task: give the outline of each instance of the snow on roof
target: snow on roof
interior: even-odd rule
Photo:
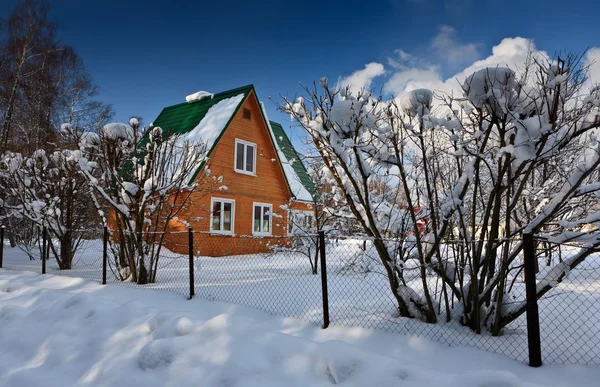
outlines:
[[[203,99],[209,97],[212,99],[214,96],[214,94],[206,91],[199,91],[197,92],[186,96],[186,102],[190,103],[196,101],[202,100]]]
[[[292,165],[288,160],[280,148],[276,139],[265,109],[264,104],[260,101],[260,105],[263,112],[268,129],[282,166],[289,187],[293,196],[298,200],[310,202],[314,201],[312,196],[304,186],[295,171]]]
[[[222,100],[211,107],[203,118],[194,129],[183,136],[182,140],[192,143],[202,142],[206,145],[206,149],[210,150],[221,133],[227,124],[245,95],[244,93]]]
[[[297,199],[303,201],[312,202],[313,200],[311,195],[306,189],[295,172],[291,164],[287,160],[279,148],[278,153],[283,159],[281,163],[289,186],[293,196]]]

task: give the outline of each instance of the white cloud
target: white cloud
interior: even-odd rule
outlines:
[[[431,48],[436,52],[439,57],[453,65],[463,64],[472,62],[480,57],[477,44],[473,43],[462,44],[458,42],[456,30],[452,27],[445,25],[440,26],[437,34],[433,38],[431,42]]]
[[[425,88],[438,92],[453,93],[458,96],[462,91],[461,85],[467,77],[476,71],[487,67],[506,66],[518,72],[523,68],[530,52],[535,57],[548,59],[549,55],[544,51],[538,50],[532,40],[521,37],[510,37],[504,39],[493,47],[489,55],[478,60],[472,55],[470,63],[463,63],[462,69],[451,76],[445,78],[443,68],[447,73],[448,69],[441,66],[447,61],[432,62],[435,58],[421,56],[401,50],[396,50],[394,58],[388,58],[388,72],[384,71],[383,65],[378,63],[370,63],[362,69],[343,79],[340,83],[359,88],[364,87],[370,87],[375,77],[386,76],[376,79],[383,87],[383,91],[386,95],[401,98],[406,92],[420,88]],[[585,87],[600,83],[600,47],[594,47],[587,51],[583,62],[589,66],[589,79]],[[431,45],[440,44],[439,34],[433,38]],[[458,44],[462,48],[470,44]],[[473,50],[469,48],[466,52]]]
[[[411,58],[413,56],[408,53],[400,49],[397,49],[395,52],[399,55],[400,59],[405,60],[407,60]]]
[[[395,57],[391,57],[387,59],[389,66],[395,69],[401,70],[405,70],[410,68],[419,67],[428,67],[429,63],[422,58],[420,58],[405,51],[400,49],[394,50]]]
[[[342,87],[349,86],[352,91],[356,92],[362,89],[370,89],[373,79],[374,78],[385,74],[385,69],[383,65],[379,63],[374,62],[366,64],[364,69],[356,71],[349,76],[341,79],[339,83]]]
[[[600,48],[595,47],[588,50],[585,57],[585,63],[589,68],[588,81],[586,86],[591,86],[600,83]]]
[[[436,67],[432,66],[428,68],[415,68],[417,67],[408,68],[395,72],[384,85],[384,92],[396,96],[402,95],[407,91],[413,90],[419,88],[425,88],[436,89],[444,85],[440,75]]]
[[[463,79],[473,72],[487,67],[506,66],[515,70],[521,69],[527,58],[529,52],[531,51],[534,56],[539,56],[548,57],[546,52],[537,50],[532,40],[519,37],[513,38],[505,38],[497,45],[492,48],[492,55],[473,63],[455,76]]]
[[[413,57],[408,57],[408,62],[411,67],[404,66],[401,58],[396,59],[397,64],[396,69],[384,83],[384,92],[399,97],[409,91],[420,88],[427,88],[438,92],[455,93],[460,92],[460,85],[466,77],[478,70],[488,67],[507,66],[518,71],[525,63],[529,50],[533,50],[533,55],[548,57],[544,51],[537,51],[532,41],[519,37],[503,39],[500,43],[492,48],[492,53],[485,58],[472,62],[459,72],[447,78],[442,77],[439,65],[426,64],[420,65],[414,65],[419,62]]]

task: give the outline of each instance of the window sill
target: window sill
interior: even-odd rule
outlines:
[[[266,233],[254,232],[253,231],[252,236],[272,236],[272,233]]]
[[[234,172],[241,174],[242,174],[255,177],[257,176],[256,173],[249,172],[242,170],[234,169]]]
[[[210,233],[212,235],[233,236],[234,236],[234,232],[232,231],[217,231],[211,230]]]

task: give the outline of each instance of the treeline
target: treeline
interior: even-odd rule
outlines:
[[[94,82],[74,48],[64,43],[58,32],[58,24],[49,18],[49,4],[42,0],[24,0],[16,6],[7,20],[0,20],[0,154],[8,150],[28,154],[40,148],[53,148],[58,140],[57,134],[60,130],[62,124],[67,123],[76,128],[102,126],[112,115],[112,107],[97,100],[99,88]]]
[[[51,228],[58,221],[62,228],[53,238],[66,235],[61,241],[61,250],[70,250],[76,248],[83,234],[72,235],[76,230],[88,228],[100,224],[97,212],[90,210],[87,181],[69,163],[64,150],[77,149],[78,140],[85,130],[99,130],[113,115],[113,107],[98,100],[99,90],[75,49],[63,42],[59,33],[59,25],[49,17],[50,6],[46,0],[24,0],[16,6],[7,19],[0,19],[0,222],[5,227],[12,246],[21,246],[33,257],[43,228]],[[60,204],[52,215],[54,221],[49,221],[47,213],[55,201]],[[12,160],[23,160],[22,167],[15,171],[8,163]],[[44,209],[44,217],[32,216],[41,212],[32,211],[35,207]]]

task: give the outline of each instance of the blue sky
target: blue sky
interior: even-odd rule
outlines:
[[[450,1],[417,0],[347,1],[340,2],[320,1],[170,1],[107,0],[101,1],[55,0],[51,2],[52,16],[60,25],[60,33],[66,43],[72,45],[83,58],[88,69],[102,89],[102,99],[115,106],[117,120],[127,120],[130,115],[141,115],[147,123],[153,121],[163,107],[184,101],[185,96],[199,90],[217,92],[251,83],[256,86],[259,97],[265,102],[271,118],[283,121],[287,120],[267,98],[272,97],[279,103],[279,94],[292,96],[300,90],[298,83],[309,83],[323,75],[338,81],[372,62],[377,76],[367,74],[366,84],[396,93],[411,85],[405,80],[406,70],[411,70],[417,82],[420,76],[447,79],[477,60],[491,56],[493,48],[505,38],[518,36],[535,40],[535,48],[552,54],[557,50],[580,51],[588,47],[600,46],[600,29],[597,22],[600,6],[596,1],[555,2],[462,0]],[[0,15],[7,17],[17,0],[1,0]],[[292,136],[300,135],[299,129],[293,129]],[[389,84],[393,77],[397,86]],[[509,43],[504,49],[513,50]]]

